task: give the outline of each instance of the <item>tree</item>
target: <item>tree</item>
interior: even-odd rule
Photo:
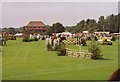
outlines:
[[[118,27],[118,23],[119,25],[118,20],[118,16],[113,14],[107,17],[109,30],[111,32],[119,32]]]
[[[92,52],[91,59],[103,59],[103,55],[101,54],[101,50],[100,49],[94,40],[93,40],[90,46],[88,46],[88,50],[91,54]]]
[[[73,33],[78,33],[83,31],[85,26],[85,20],[81,20],[81,21],[74,26],[73,26],[70,28],[69,29],[70,32]]]
[[[87,30],[91,32],[94,32],[97,28],[96,29],[97,25],[96,20],[92,19],[87,19],[86,22],[86,24],[84,28],[86,29],[84,30]]]
[[[58,33],[66,31],[65,30],[64,26],[60,23],[58,22],[56,24],[55,22],[52,26],[51,25],[52,33]]]
[[[104,31],[105,31],[104,24],[105,21],[104,16],[100,16],[99,18],[98,25],[98,29]]]
[[[8,32],[8,28],[5,27],[1,29],[3,30],[1,31]]]
[[[97,25],[96,20],[92,19],[88,19],[85,21],[86,20],[82,20],[78,23],[77,24],[77,25],[71,27],[71,29],[68,29],[73,33],[79,33],[83,31],[87,30],[91,32],[95,31],[97,29]]]
[[[85,29],[85,24],[86,24],[85,20],[81,20],[78,24],[77,22],[76,28],[77,27],[76,31],[81,32]]]
[[[69,32],[73,31],[72,30],[71,27],[72,29],[72,26],[66,26],[65,29],[66,30]]]
[[[50,26],[49,28],[48,26],[46,34],[48,35],[52,34],[52,30]]]
[[[111,33],[115,32],[119,32],[120,26],[120,20],[119,22],[120,18],[120,13],[117,15],[113,15],[115,14],[110,15],[105,18],[104,16],[100,16],[98,21],[97,23],[95,19],[88,19],[85,21],[86,20],[82,20],[74,26],[70,27],[72,28],[66,29],[70,32],[73,33],[77,33],[81,32],[85,30],[87,30],[91,32],[98,31],[109,31]]]
[[[118,29],[120,32],[120,12],[118,15]]]
[[[15,28],[11,27],[9,28],[8,29],[8,33],[12,35],[16,34],[15,33]]]
[[[18,33],[22,33],[23,31],[23,27],[19,27],[21,28],[15,28],[15,32]]]

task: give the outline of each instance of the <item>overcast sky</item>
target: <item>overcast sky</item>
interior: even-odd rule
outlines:
[[[113,14],[117,14],[118,12],[118,2],[3,2],[2,5],[2,27],[21,27],[27,25],[28,22],[31,21],[35,20],[39,20],[43,22],[47,25],[52,25],[53,23],[60,22],[65,26],[70,26],[75,25],[80,21],[84,19],[86,19],[85,20],[89,18],[90,19],[94,19],[98,20],[98,18],[102,15],[106,17],[107,16]]]

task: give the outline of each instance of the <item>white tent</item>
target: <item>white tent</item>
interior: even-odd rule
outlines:
[[[16,33],[15,36],[20,37],[24,34],[21,33]]]
[[[83,31],[83,33],[89,33],[89,31]]]
[[[70,37],[72,37],[72,33],[68,32],[63,32],[58,34],[61,34],[61,36]]]

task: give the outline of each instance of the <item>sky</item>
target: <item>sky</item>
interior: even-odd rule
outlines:
[[[7,0],[2,2],[2,27],[21,27],[27,25],[28,22],[31,21],[36,21],[36,20],[44,22],[47,25],[52,25],[54,23],[59,22],[63,24],[65,26],[71,26],[75,25],[79,22],[84,19],[85,20],[89,18],[89,19],[93,19],[98,20],[99,17],[102,16],[108,16],[112,14],[117,14],[118,12],[118,2],[13,2],[15,1],[8,2]]]
[[[1,2],[118,2],[120,0],[1,0]]]

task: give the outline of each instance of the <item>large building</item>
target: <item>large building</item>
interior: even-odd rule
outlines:
[[[30,21],[27,25],[23,27],[28,33],[39,34],[37,33],[41,34],[47,31],[46,25],[42,22],[40,21]]]

